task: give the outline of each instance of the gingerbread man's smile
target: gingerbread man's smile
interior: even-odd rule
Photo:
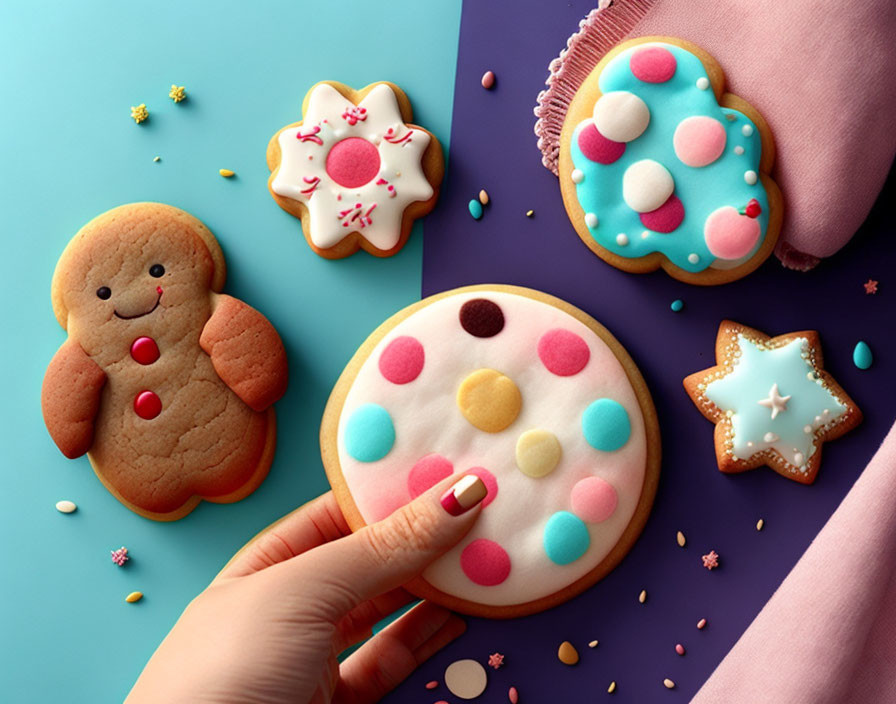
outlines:
[[[113,312],[115,316],[121,319],[126,320],[134,319],[148,315],[154,311],[158,306],[160,302],[163,291],[161,287],[157,285],[156,290],[158,295],[157,299],[152,308],[147,311],[133,315],[123,315],[114,310]]]

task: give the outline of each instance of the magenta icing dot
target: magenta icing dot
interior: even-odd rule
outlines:
[[[717,160],[723,153],[726,145],[727,135],[724,126],[716,119],[705,116],[691,116],[681,121],[677,126],[673,136],[673,145],[676,155],[685,165],[693,167],[703,167]]]
[[[610,164],[618,160],[624,154],[626,147],[625,143],[612,141],[601,134],[597,129],[593,122],[589,122],[578,133],[578,145],[585,157],[592,161],[603,164]]]
[[[751,251],[758,241],[760,236],[760,226],[758,220],[741,214],[733,206],[722,206],[709,215],[704,225],[704,236],[708,249],[715,257],[732,260],[746,256]]]
[[[495,499],[498,492],[498,484],[494,475],[488,470],[482,467],[473,467],[466,471],[464,475],[474,474],[480,478],[486,486],[487,492],[486,497],[482,500],[481,504],[483,508],[489,505]]]
[[[437,453],[431,453],[418,460],[410,470],[407,481],[407,486],[412,499],[424,493],[433,486],[452,474],[454,470],[452,462]]]
[[[417,378],[423,369],[425,356],[422,344],[415,338],[408,336],[402,336],[394,339],[383,351],[379,360],[379,369],[383,376],[389,381],[395,384],[406,384]]]
[[[679,198],[673,193],[664,204],[655,210],[640,214],[640,220],[644,226],[653,231],[663,233],[668,233],[672,232],[680,226],[684,218],[685,213],[683,205]]]
[[[347,188],[355,188],[367,184],[378,175],[380,167],[380,159],[378,150],[374,145],[365,139],[357,137],[349,137],[338,142],[332,147],[327,155],[325,167],[328,175],[338,184]]]
[[[586,342],[578,335],[567,330],[558,328],[547,331],[539,340],[537,349],[539,357],[547,369],[552,373],[559,376],[572,376],[581,371],[588,363],[590,356],[590,350]]]
[[[482,586],[495,586],[505,581],[510,574],[511,564],[510,558],[506,551],[496,542],[486,539],[476,539],[465,547],[460,556],[460,562],[462,570],[471,581]]]
[[[652,83],[661,83],[669,80],[675,74],[677,63],[673,54],[665,48],[655,46],[642,48],[633,52],[630,61],[630,68],[634,76],[643,82]]]
[[[615,489],[606,481],[597,477],[588,477],[576,483],[571,492],[571,503],[572,511],[579,517],[589,523],[597,523],[608,519],[616,509],[618,498]]]

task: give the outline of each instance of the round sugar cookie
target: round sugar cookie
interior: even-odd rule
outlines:
[[[380,326],[359,349],[335,385],[323,417],[321,437],[323,463],[338,501],[353,531],[380,520],[448,476],[476,473],[488,487],[481,514],[469,535],[406,587],[413,593],[463,613],[491,617],[516,617],[549,608],[585,590],[614,568],[633,545],[649,514],[658,481],[660,453],[659,434],[654,407],[644,380],[624,348],[595,320],[564,301],[530,289],[499,285],[465,287],[432,296],[397,313]]]

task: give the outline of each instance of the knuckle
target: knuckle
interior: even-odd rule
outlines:
[[[386,520],[369,526],[367,535],[370,551],[379,562],[386,563],[402,560],[406,554],[431,550],[437,531],[437,520],[432,511],[418,507],[411,503],[396,512]]]

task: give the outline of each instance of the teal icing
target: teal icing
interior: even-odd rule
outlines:
[[[607,452],[618,450],[626,444],[631,434],[631,425],[629,415],[623,406],[615,400],[605,398],[601,398],[590,404],[583,413],[581,421],[583,434],[587,442],[596,449]]]
[[[626,145],[626,151],[620,159],[608,166],[588,160],[578,147],[578,133],[591,122],[590,118],[576,126],[571,143],[572,164],[585,175],[576,186],[576,194],[583,211],[597,215],[598,225],[587,228],[595,241],[607,250],[626,258],[638,258],[658,251],[680,268],[690,272],[704,271],[715,259],[706,246],[703,231],[706,218],[718,208],[727,205],[740,209],[755,197],[763,211],[758,218],[762,234],[749,257],[759,249],[766,235],[769,217],[768,196],[760,179],[754,186],[745,182],[744,173],[749,170],[759,173],[761,142],[757,127],[741,112],[719,106],[712,88],[702,90],[696,86],[697,80],[707,75],[699,58],[680,47],[657,43],[673,53],[677,62],[676,74],[667,82],[655,84],[645,83],[635,78],[629,68],[631,54],[644,44],[622,52],[605,66],[599,78],[600,92],[628,91],[643,99],[650,112],[650,122],[643,134]],[[622,196],[623,174],[630,165],[642,159],[652,159],[663,165],[671,174],[675,183],[675,195],[683,202],[685,218],[676,230],[667,234],[650,231],[641,222],[638,214],[626,204]],[[725,151],[719,159],[704,167],[690,167],[680,161],[673,149],[673,134],[681,121],[696,114],[717,118],[725,128],[727,136]],[[616,239],[619,234],[627,235],[628,243],[620,246]],[[752,134],[746,137],[741,130],[746,125],[752,126]],[[691,253],[700,257],[696,263],[689,261]],[[735,154],[734,148],[743,147],[744,154]],[[725,115],[733,115],[736,119],[730,122]]]
[[[761,347],[741,334],[736,338],[740,356],[735,358],[732,371],[722,378],[707,383],[703,394],[724,412],[731,412],[733,456],[745,460],[755,453],[773,447],[792,465],[802,469],[816,449],[815,431],[845,413],[847,409],[823,384],[810,360],[808,341],[804,338],[796,338],[781,347],[770,349]],[[790,397],[785,408],[773,419],[771,409],[758,403],[768,398],[775,383],[781,397]],[[768,433],[773,433],[776,439],[766,439]]]
[[[544,529],[543,544],[546,553],[549,559],[556,564],[561,565],[570,564],[583,556],[590,546],[590,535],[587,527],[581,519],[567,511],[561,511],[553,514],[548,521]]]
[[[360,462],[375,462],[386,456],[391,450],[395,441],[395,431],[393,422],[387,410],[378,404],[369,403],[360,406],[352,413],[346,424],[344,432],[344,442],[345,448],[349,455]]]

